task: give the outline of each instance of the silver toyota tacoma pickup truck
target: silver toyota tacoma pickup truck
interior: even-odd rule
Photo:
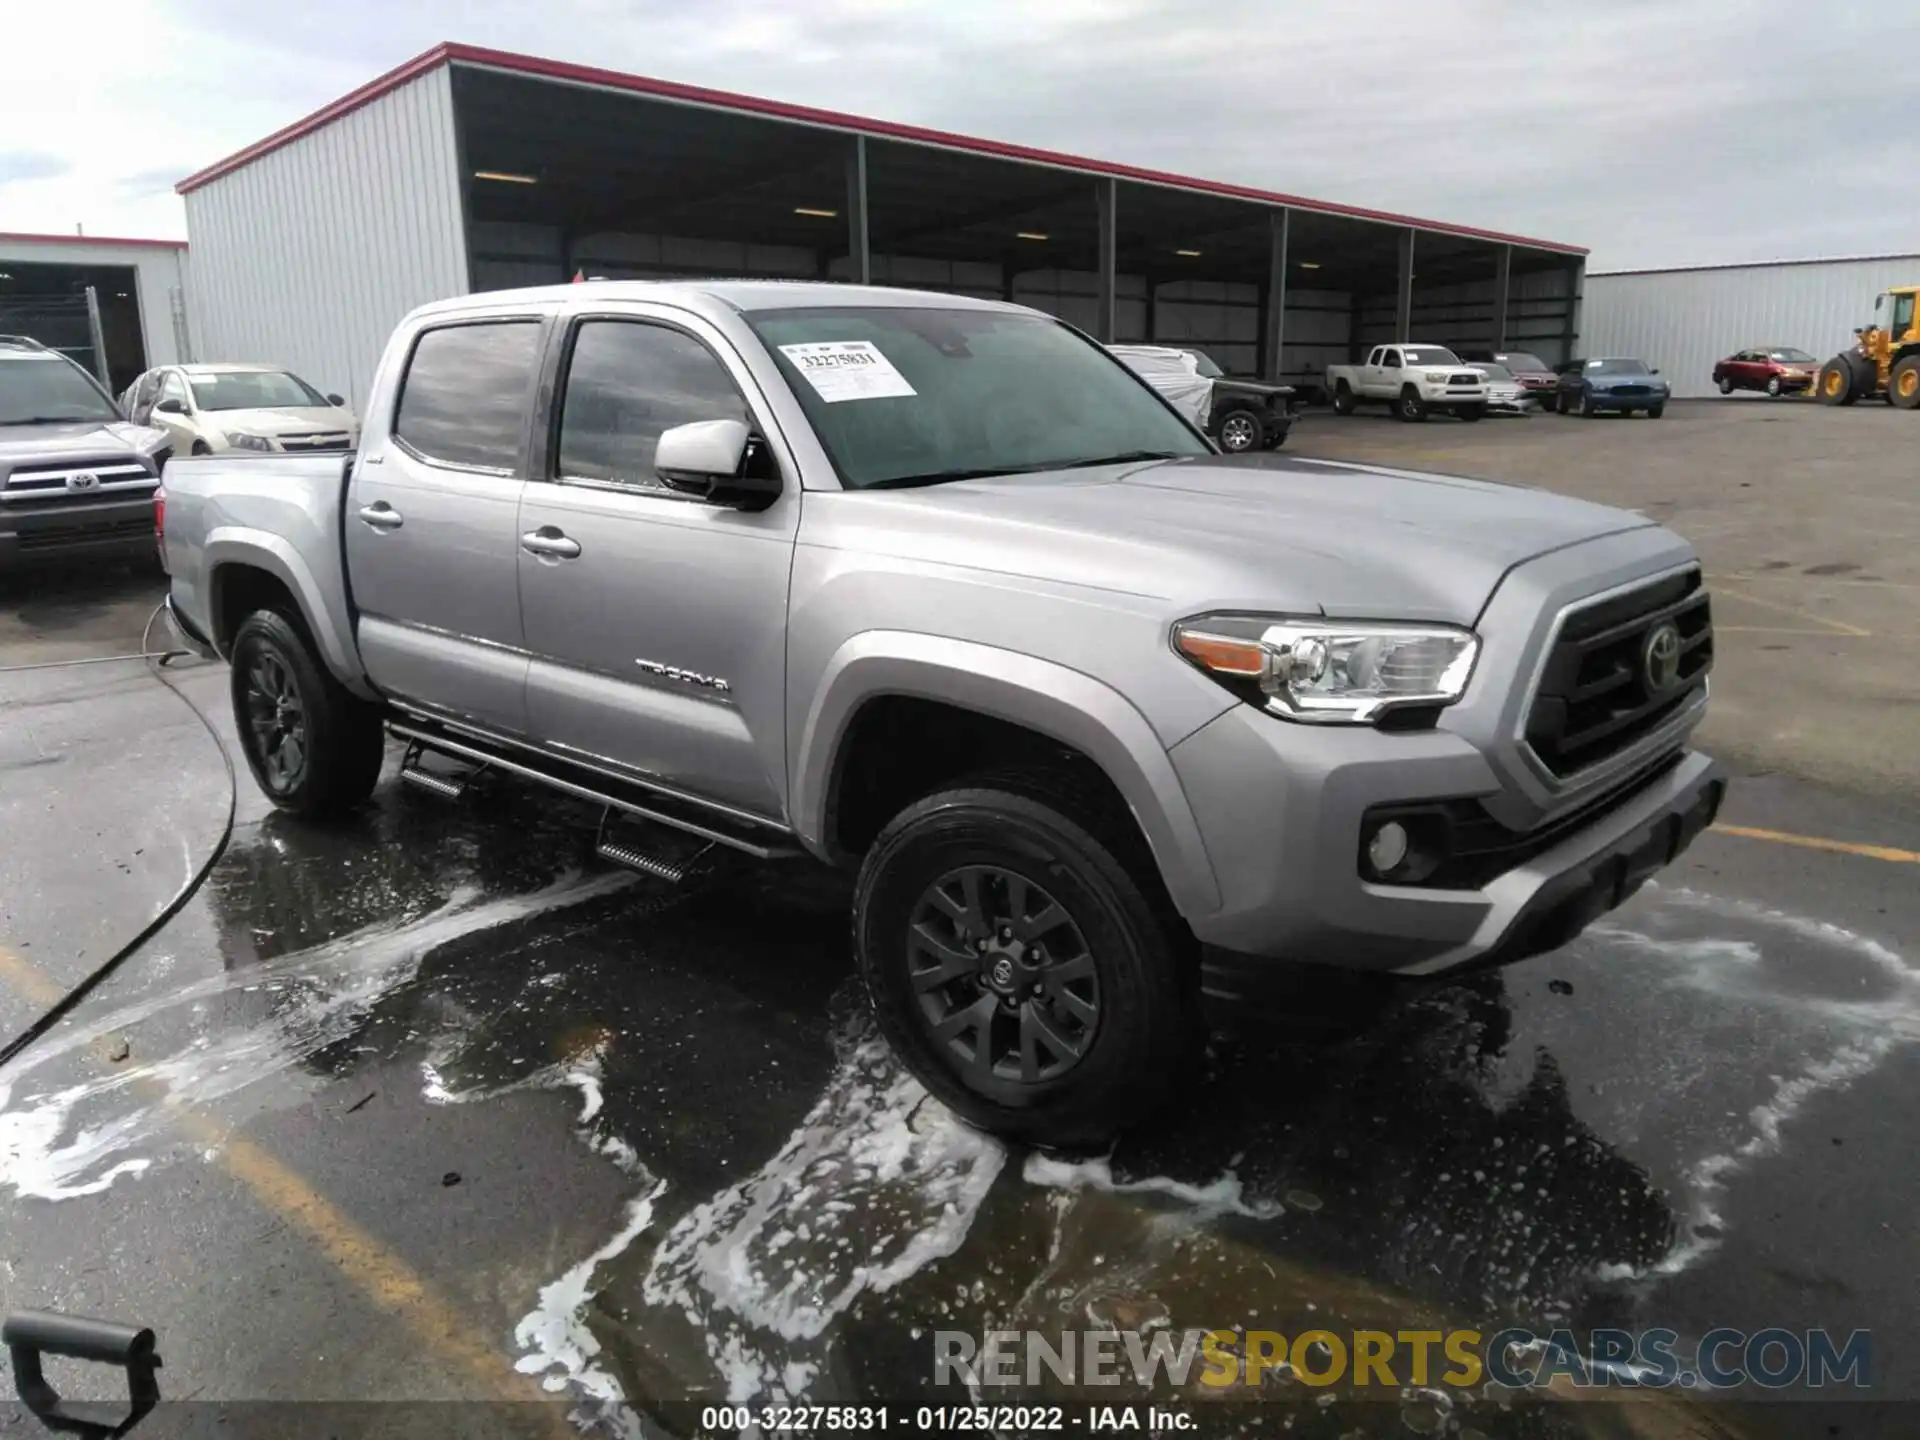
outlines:
[[[406,744],[401,777],[452,796],[480,769],[521,776],[602,808],[601,853],[671,882],[713,853],[808,857],[856,871],[854,949],[879,1022],[905,1061],[945,1103],[983,1127],[1043,1144],[1095,1143],[1171,1094],[1205,1020],[1252,1018],[1325,967],[1420,976],[1504,963],[1562,944],[1680,853],[1717,812],[1726,780],[1688,741],[1706,706],[1713,637],[1700,563],[1687,543],[1644,517],[1549,494],[1460,478],[1274,456],[1226,457],[1123,365],[1069,325],[1016,306],[901,290],[746,282],[581,284],[459,298],[415,311],[390,340],[353,456],[176,459],[167,473],[163,531],[175,622],[192,642],[229,660],[238,729],[254,776],[280,807],[318,818],[360,805],[377,782],[387,733]]]

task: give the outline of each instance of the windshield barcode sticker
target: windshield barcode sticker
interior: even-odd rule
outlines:
[[[790,360],[825,402],[834,403],[849,400],[912,396],[917,393],[883,353],[868,341],[840,341],[782,345],[779,350]]]

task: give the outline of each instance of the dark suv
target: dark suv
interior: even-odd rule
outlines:
[[[74,558],[155,559],[154,497],[168,453],[166,433],[129,424],[109,394],[72,360],[27,337],[0,336],[0,573],[35,561]]]
[[[1207,429],[1223,450],[1232,453],[1280,447],[1284,442],[1292,424],[1291,400],[1295,393],[1294,387],[1229,375],[1206,353],[1188,346],[1179,346],[1195,358],[1199,374],[1214,381]]]

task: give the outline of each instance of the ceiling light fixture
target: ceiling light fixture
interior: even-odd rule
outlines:
[[[1317,269],[1321,268],[1319,262],[1301,261],[1298,268],[1307,269]]]
[[[1191,249],[1177,249],[1174,253],[1178,256],[1190,258],[1198,258],[1202,255],[1202,251]]]
[[[1016,238],[1034,241],[1044,241],[1049,239],[1049,235],[1044,232],[1021,231],[1016,233]]]
[[[797,215],[818,218],[837,218],[838,211],[831,209],[807,207],[795,207],[794,212]]]
[[[539,183],[536,176],[511,172],[491,171],[474,171],[474,178],[482,180],[529,185]]]

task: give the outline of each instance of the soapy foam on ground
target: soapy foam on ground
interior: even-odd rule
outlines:
[[[1022,1177],[1033,1185],[1070,1190],[1090,1188],[1114,1194],[1156,1193],[1181,1201],[1205,1215],[1234,1214],[1255,1219],[1272,1219],[1285,1212],[1282,1203],[1268,1199],[1246,1199],[1239,1177],[1230,1169],[1206,1185],[1195,1185],[1158,1175],[1125,1181],[1114,1178],[1109,1158],[1069,1162],[1036,1152],[1028,1156]]]
[[[1744,901],[1679,888],[1649,887],[1657,904],[1670,910],[1700,913],[1751,926],[1863,961],[1892,984],[1890,994],[1867,1000],[1769,990],[1766,984],[1767,947],[1763,942],[1719,937],[1694,938],[1663,934],[1659,909],[1652,914],[1656,923],[1644,929],[1611,922],[1591,927],[1586,935],[1658,961],[1673,984],[1779,1010],[1793,1023],[1823,1023],[1839,1036],[1791,1072],[1774,1077],[1773,1092],[1746,1115],[1750,1133],[1739,1142],[1695,1160],[1685,1167],[1686,1212],[1679,1243],[1651,1267],[1603,1265],[1596,1275],[1606,1281],[1646,1280],[1678,1274],[1718,1248],[1726,1227],[1720,1205],[1737,1175],[1784,1149],[1786,1129],[1815,1098],[1851,1085],[1874,1070],[1900,1045],[1920,1038],[1920,976],[1899,954],[1880,941],[1834,924]]]
[[[208,1105],[270,1077],[292,1073],[302,1059],[353,1033],[370,1007],[415,974],[423,957],[443,945],[479,932],[609,893],[632,882],[622,874],[582,882],[570,877],[530,895],[481,902],[465,891],[417,921],[377,926],[231,974],[215,974],[61,1032],[19,1057],[0,1086],[0,1182],[22,1196],[58,1200],[104,1191],[120,1178],[144,1172],[153,1157],[125,1154],[166,1134],[170,1109]],[[262,993],[284,1003],[247,1025],[222,1024],[168,1057],[122,1064],[96,1079],[38,1092],[25,1089],[38,1068],[112,1036],[132,1033],[149,1018],[235,994]]]
[[[1003,1145],[962,1125],[898,1065],[883,1041],[871,1035],[849,1042],[827,1089],[778,1154],[751,1176],[688,1212],[657,1249],[642,1289],[647,1303],[679,1310],[705,1336],[709,1357],[725,1380],[730,1404],[760,1398],[797,1399],[812,1385],[822,1363],[828,1326],[866,1294],[884,1292],[958,1250],[1007,1156]]]

